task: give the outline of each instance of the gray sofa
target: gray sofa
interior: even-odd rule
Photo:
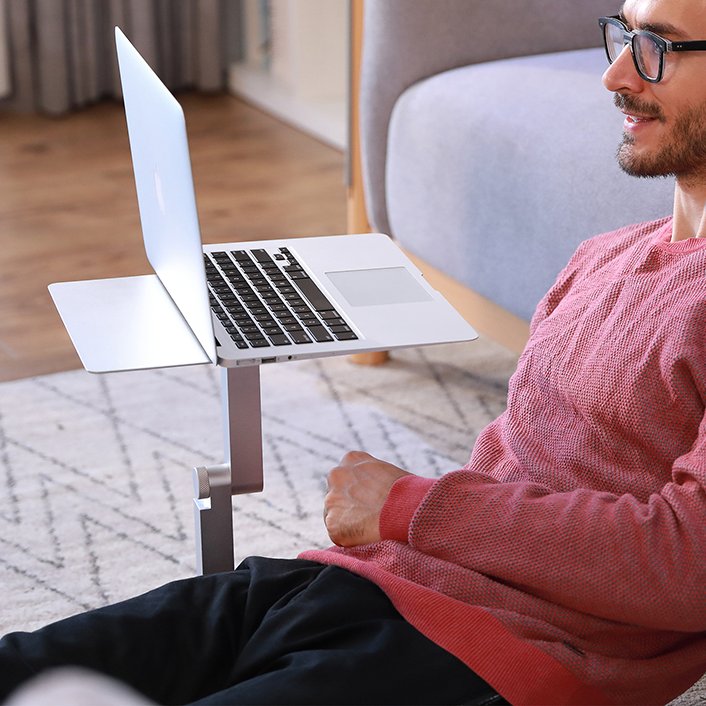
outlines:
[[[360,104],[361,163],[368,218],[373,229],[392,234],[407,251],[525,321],[579,243],[592,235],[633,222],[660,217],[672,211],[672,180],[638,180],[621,173],[614,158],[623,119],[600,80],[607,65],[596,18],[618,11],[618,0],[365,0],[363,25]]]

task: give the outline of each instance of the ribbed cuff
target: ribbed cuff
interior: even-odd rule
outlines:
[[[408,542],[408,530],[413,516],[421,502],[431,487],[437,481],[433,479],[420,477],[415,475],[408,475],[400,478],[393,484],[382,510],[379,523],[379,528],[382,539],[389,539],[404,542]]]

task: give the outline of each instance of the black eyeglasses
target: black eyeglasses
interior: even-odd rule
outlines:
[[[643,79],[652,83],[658,83],[663,78],[664,64],[664,56],[666,52],[699,51],[706,51],[706,40],[673,42],[665,39],[647,30],[629,30],[626,24],[617,16],[599,17],[599,24],[602,30],[606,54],[609,64],[613,63],[623,51],[625,45],[629,45],[636,70]]]

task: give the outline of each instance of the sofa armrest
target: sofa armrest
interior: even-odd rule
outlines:
[[[414,0],[366,0],[364,9],[360,101],[361,158],[368,217],[374,230],[389,233],[390,229],[385,206],[384,187],[387,134],[391,112],[399,95],[415,82],[440,72],[468,64],[511,57],[599,46],[600,40],[597,17],[615,12],[619,4],[618,0],[582,0],[578,2],[563,0]]]

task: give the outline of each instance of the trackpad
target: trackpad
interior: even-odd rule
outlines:
[[[382,268],[333,272],[326,273],[328,277],[350,305],[355,306],[362,306],[385,305],[428,301],[433,298],[417,283],[412,275],[403,267],[394,267],[390,268]]]

